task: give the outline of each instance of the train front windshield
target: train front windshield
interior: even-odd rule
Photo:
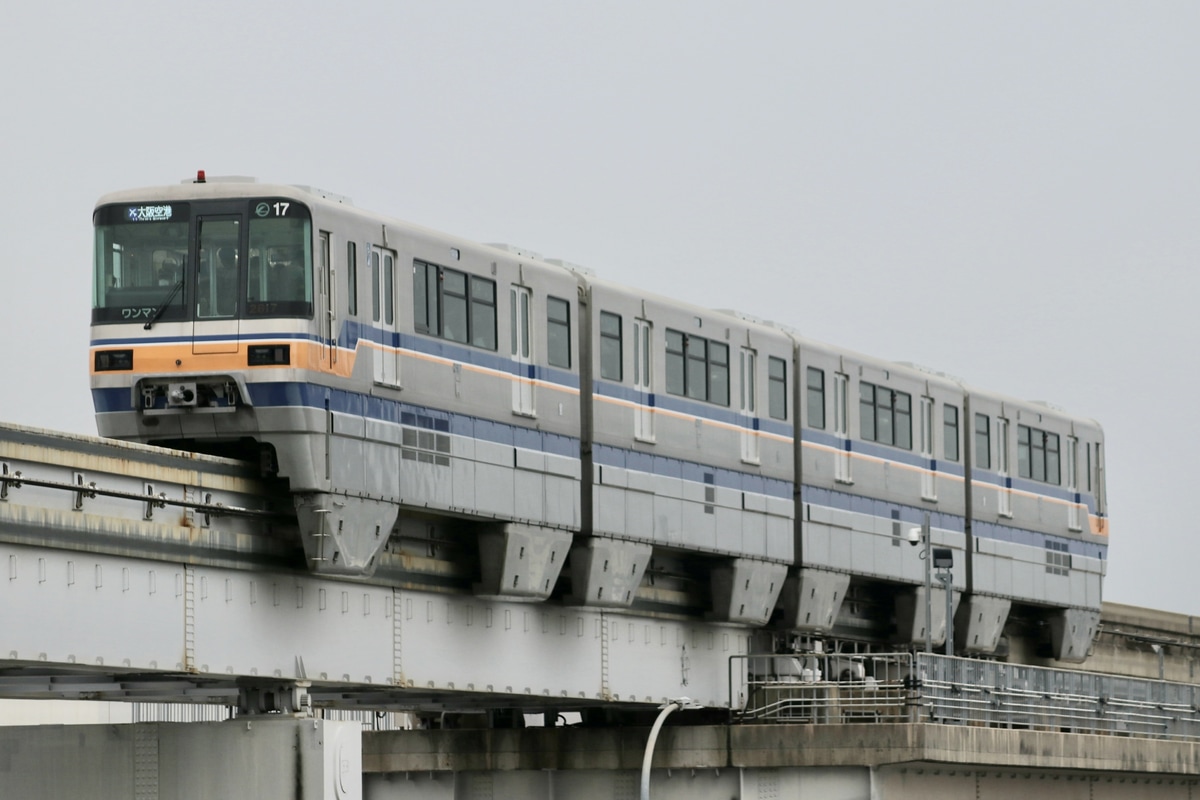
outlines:
[[[274,317],[312,317],[313,302],[311,218],[303,204],[275,198],[249,200],[190,202],[104,206],[96,211],[92,324]]]

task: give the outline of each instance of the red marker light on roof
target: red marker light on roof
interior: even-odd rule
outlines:
[[[206,177],[205,170],[198,170],[197,172],[196,183],[206,183]]]

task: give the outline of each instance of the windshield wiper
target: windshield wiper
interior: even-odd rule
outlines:
[[[144,326],[144,330],[150,330],[152,326],[162,315],[168,306],[184,285],[184,280],[180,279],[172,288],[166,297],[162,302],[155,310]]]

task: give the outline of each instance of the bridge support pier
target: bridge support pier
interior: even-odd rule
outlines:
[[[731,798],[872,798],[876,800],[955,800],[964,797],[1016,800],[1038,797],[1101,800],[1163,800],[1200,795],[1200,742],[939,724],[850,723],[836,724],[668,725],[663,727],[651,761],[650,792],[655,800],[727,800]],[[363,735],[364,799],[369,800],[478,800],[497,797],[587,800],[637,797],[638,770],[650,732],[644,727],[621,726],[613,728],[528,728],[520,730],[437,730],[372,732]]]
[[[66,797],[129,798],[136,800],[184,800],[188,798],[221,798],[231,800],[362,800],[362,760],[361,727],[359,723],[271,716],[260,716],[213,723],[143,723],[123,725],[50,725],[30,727],[0,727],[0,784],[3,795],[31,800],[55,800]]]

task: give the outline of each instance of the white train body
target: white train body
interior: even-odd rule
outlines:
[[[960,651],[993,652],[1013,605],[1045,615],[1058,657],[1082,658],[1098,616],[1108,533],[1100,426],[1052,409],[976,391],[950,378],[840,350],[741,314],[708,310],[612,284],[580,269],[511,248],[481,245],[363,211],[328,193],[239,178],[109,194],[97,203],[91,377],[99,431],[104,436],[261,460],[267,472],[288,480],[310,569],[322,574],[369,575],[395,535],[424,525],[469,532],[478,545],[475,591],[482,595],[620,608],[677,594],[701,599],[709,618],[826,636],[861,597],[884,598],[877,622],[903,643],[944,635],[944,611],[933,631],[923,627],[924,564],[904,543],[929,512],[934,543],[955,550]]]

